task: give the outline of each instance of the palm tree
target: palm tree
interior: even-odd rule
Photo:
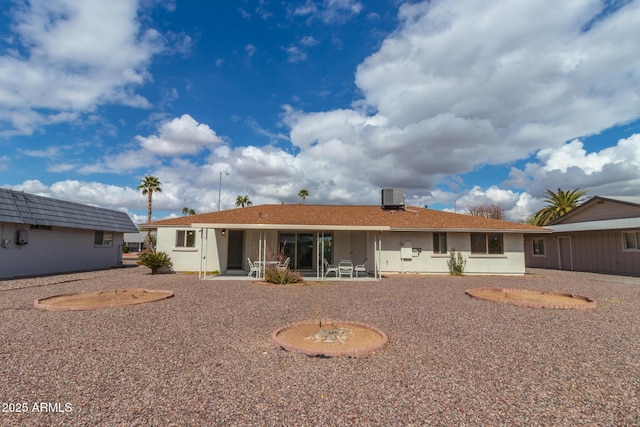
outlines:
[[[582,198],[587,192],[577,189],[565,192],[559,188],[556,193],[548,189],[546,190],[547,194],[545,201],[548,205],[535,213],[534,217],[536,225],[541,226],[547,225],[550,222],[564,215],[581,204]]]
[[[306,197],[309,196],[309,191],[305,189],[301,189],[298,194],[298,196],[302,198],[302,204],[304,204]]]
[[[241,207],[250,206],[253,204],[252,203],[249,199],[248,195],[243,196],[239,195],[238,194],[235,204],[236,207]]]
[[[187,207],[183,207],[182,211],[183,215],[195,215],[196,213],[194,209],[191,209]]]
[[[154,192],[162,192],[161,184],[158,178],[154,176],[145,176],[141,181],[140,185],[136,188],[139,190],[142,190],[142,194],[148,196],[148,222],[151,222],[152,214],[152,197]],[[151,231],[149,228],[147,231],[146,243],[148,248],[151,248]]]

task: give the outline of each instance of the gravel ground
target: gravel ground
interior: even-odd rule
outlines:
[[[512,426],[516,425],[603,426],[640,425],[640,278],[539,270],[522,277],[395,276],[376,282],[339,282],[293,286],[265,286],[246,281],[200,281],[194,275],[150,275],[144,266],[121,269],[0,282],[0,397],[2,426],[109,425],[297,425],[373,425]],[[391,340],[384,351],[361,358],[313,358],[276,348],[269,335],[280,326],[315,317],[366,322],[386,332]],[[174,290],[175,298],[147,304],[94,311],[56,312],[32,309],[33,300],[57,294],[127,287]],[[599,306],[591,311],[523,308],[472,299],[464,294],[465,288],[495,286],[576,293],[596,299]]]

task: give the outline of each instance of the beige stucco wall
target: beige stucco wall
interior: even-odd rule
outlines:
[[[334,264],[343,259],[351,259],[356,265],[367,259],[367,269],[373,274],[375,264],[379,259],[381,271],[385,273],[405,273],[448,274],[449,254],[433,254],[433,236],[431,232],[381,232],[382,248],[379,257],[374,252],[374,244],[378,237],[378,232],[352,231],[337,230],[333,232],[334,244]],[[201,248],[206,251],[206,259],[204,264],[206,271],[226,271],[228,241],[226,236],[222,236],[219,230],[204,230],[207,238],[202,246],[200,229],[196,234],[196,248],[174,248],[176,228],[163,228],[158,230],[157,250],[166,252],[172,259],[175,271],[200,271]],[[465,274],[525,274],[525,264],[523,240],[523,234],[504,234],[505,253],[500,255],[479,255],[470,253],[470,233],[447,233],[448,247],[460,252],[467,261]],[[254,260],[258,260],[260,236],[266,236],[268,254],[277,254],[278,230],[246,230],[244,234],[244,248],[243,267],[247,269],[247,256]],[[411,247],[417,250],[407,259],[401,258],[401,246],[403,242],[411,242]],[[317,247],[313,256],[317,259]]]
[[[448,265],[449,255],[433,253],[433,234],[429,232],[389,232],[382,235],[381,269],[383,273],[449,273]],[[447,233],[447,245],[449,249],[454,249],[466,259],[465,274],[524,274],[525,270],[522,234],[504,234],[504,254],[498,255],[482,255],[470,253],[470,233]],[[410,242],[413,250],[410,258],[401,258],[401,248],[403,242]]]

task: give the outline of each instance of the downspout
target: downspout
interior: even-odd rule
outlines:
[[[380,281],[382,276],[381,271],[381,259],[382,245],[382,234],[379,230],[378,235],[378,243],[377,264],[377,277]]]
[[[203,264],[203,257],[204,253],[203,250],[204,240],[204,236],[203,229],[199,229],[200,237],[200,256],[199,265],[198,276],[199,280],[203,279],[202,274],[203,268],[202,270]]]

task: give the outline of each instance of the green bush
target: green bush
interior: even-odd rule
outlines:
[[[130,251],[130,247],[126,245],[123,245],[122,248],[122,252],[124,253],[128,253]]]
[[[464,275],[464,269],[466,265],[466,260],[462,256],[460,252],[455,253],[454,248],[450,252],[450,258],[447,263],[449,268],[450,274],[453,275],[460,276]]]
[[[139,255],[138,259],[137,264],[147,267],[151,269],[151,274],[156,274],[159,268],[166,267],[171,268],[173,264],[170,258],[166,253],[162,252],[144,252]]]
[[[285,268],[273,267],[267,267],[264,273],[264,277],[265,281],[275,284],[281,284],[298,283],[303,281],[303,276],[299,273]]]

